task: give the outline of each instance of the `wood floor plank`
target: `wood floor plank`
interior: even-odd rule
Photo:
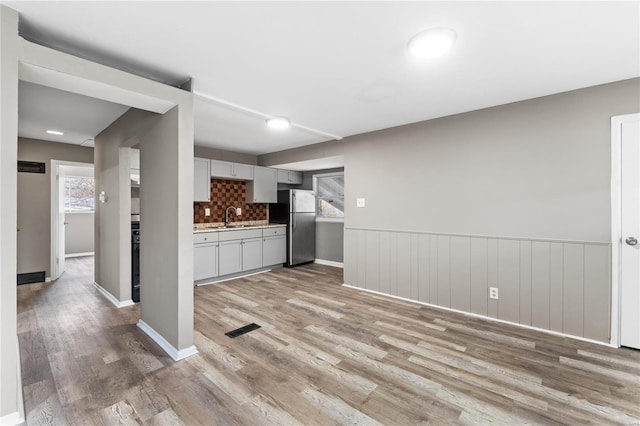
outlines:
[[[137,326],[139,305],[116,309],[93,287],[92,258],[69,259],[66,272],[57,282],[23,285],[18,288],[18,322],[26,413],[28,425],[53,424],[107,425],[116,424],[180,425],[289,425],[376,424],[399,425],[436,424],[636,424],[640,422],[640,351],[612,348],[498,323],[343,287],[342,270],[315,263],[194,288],[194,338],[199,354],[175,363]],[[263,327],[231,340],[224,333],[254,321]],[[396,283],[403,288],[411,283]]]

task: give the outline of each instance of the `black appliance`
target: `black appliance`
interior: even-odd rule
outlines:
[[[139,221],[132,221],[131,226],[131,237],[132,247],[131,251],[132,255],[131,279],[132,287],[132,298],[133,302],[138,303],[140,302],[140,238]]]

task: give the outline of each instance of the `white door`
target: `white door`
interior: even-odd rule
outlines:
[[[620,332],[620,345],[640,349],[640,208],[640,114],[633,120],[623,121],[621,125],[621,181],[622,209],[621,214],[622,236],[621,259],[620,319],[621,323]]]

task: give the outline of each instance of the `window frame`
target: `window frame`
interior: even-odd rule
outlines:
[[[318,178],[332,177],[337,176],[342,176],[344,179],[344,171],[339,172],[334,172],[314,174],[312,175],[313,187],[314,194],[316,195],[316,199],[324,199],[324,197],[319,197],[318,192]],[[343,213],[343,217],[323,217],[318,215],[318,211],[317,202],[316,203],[316,222],[333,222],[344,223],[344,211]],[[344,193],[342,197],[344,200]]]
[[[93,209],[89,210],[67,210],[66,199],[65,195],[65,202],[64,215],[72,214],[70,215],[79,214],[90,214],[88,213],[94,214],[96,210],[95,201],[95,176],[83,176],[66,175],[60,177],[65,180],[65,184],[67,178],[81,179],[92,179],[94,183],[94,205]],[[66,193],[66,185],[63,186],[63,189]]]

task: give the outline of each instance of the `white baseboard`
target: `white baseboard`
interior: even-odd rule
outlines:
[[[5,426],[15,426],[23,424],[25,421],[24,417],[20,415],[20,413],[16,411],[16,412],[0,417],[0,425]]]
[[[115,297],[96,282],[94,282],[94,287],[109,301],[118,308],[120,308],[133,305],[135,303],[131,299],[123,301],[120,301]]]
[[[141,319],[137,324],[138,327],[161,347],[175,362],[198,353],[197,348],[193,345],[187,348],[179,350],[172,345],[162,336],[145,322]]]
[[[84,256],[94,256],[94,252],[84,252],[82,253],[77,253],[69,254],[65,254],[65,258],[86,257]]]
[[[50,277],[45,277],[45,282],[51,282],[52,280],[52,278]]]
[[[344,268],[344,263],[320,259],[315,259],[315,261],[313,262],[320,264],[334,267],[343,268]]]
[[[19,341],[16,335],[16,353],[17,357],[16,376],[17,411],[0,417],[0,425],[5,426],[15,426],[24,424],[25,420],[24,407],[23,392],[21,372],[21,361],[19,345]]]
[[[603,342],[577,336],[554,331],[526,325],[512,322],[496,318],[459,310],[431,304],[420,301],[405,298],[376,291],[353,286],[344,283],[342,286],[387,297],[417,304],[441,310],[458,313],[467,316],[510,325],[554,335],[591,343],[609,347],[617,348],[618,347],[610,343]]]

